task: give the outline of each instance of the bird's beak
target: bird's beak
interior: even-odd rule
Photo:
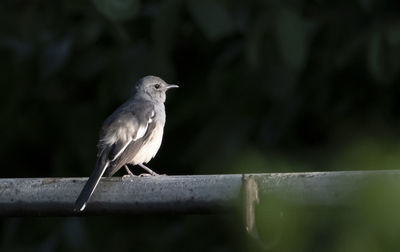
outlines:
[[[165,88],[167,90],[171,89],[172,88],[179,88],[179,86],[177,85],[172,84],[168,84]]]

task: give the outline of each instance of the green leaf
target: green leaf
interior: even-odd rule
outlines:
[[[279,51],[283,61],[288,67],[295,69],[301,69],[304,65],[308,50],[307,30],[307,24],[295,13],[289,10],[284,10],[277,13],[276,26],[276,34],[278,46]]]
[[[221,38],[227,35],[232,32],[233,28],[232,21],[227,9],[225,7],[222,3],[218,1],[206,0],[198,1],[200,0],[190,0],[188,4],[189,10],[195,21],[207,38],[211,40],[216,40]]]
[[[391,25],[388,30],[387,33],[387,41],[389,45],[398,45],[400,42],[400,24],[396,23],[398,24]]]
[[[97,10],[102,14],[112,21],[121,21],[129,19],[134,17],[138,13],[139,9],[139,1],[137,0],[93,0],[93,2]]]
[[[371,36],[369,43],[368,52],[368,64],[370,71],[371,75],[377,80],[381,80],[384,72],[382,58],[381,59],[383,48],[381,37],[381,33],[379,31],[375,31]]]
[[[172,59],[171,55],[173,50],[176,38],[177,31],[179,27],[179,21],[181,8],[182,4],[180,0],[167,0],[163,1],[159,8],[157,13],[154,18],[152,28],[152,35],[154,43],[154,54],[155,60],[153,64],[154,69],[162,76],[166,77],[171,76],[174,71]]]
[[[370,72],[374,79],[383,84],[389,84],[398,74],[400,67],[400,59],[398,56],[400,52],[400,48],[395,44],[395,37],[392,33],[392,41],[388,40],[388,34],[380,29],[376,29],[371,35],[368,50],[368,64]]]
[[[60,40],[54,41],[49,42],[45,47],[40,57],[40,75],[45,78],[49,77],[55,74],[62,69],[65,64],[70,56],[72,45],[72,38],[70,35],[66,35],[65,37]]]
[[[263,38],[268,28],[270,21],[268,18],[268,13],[265,12],[256,20],[249,26],[248,32],[246,32],[246,44],[245,53],[246,59],[249,65],[254,68],[258,68],[260,64],[262,58],[262,54]]]

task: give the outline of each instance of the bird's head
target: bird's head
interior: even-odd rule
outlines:
[[[169,84],[160,78],[155,76],[146,76],[142,78],[136,83],[135,90],[136,88],[136,93],[138,93],[146,97],[150,98],[151,100],[161,102],[165,102],[166,96],[166,91],[172,88],[178,88],[179,86],[177,85]]]

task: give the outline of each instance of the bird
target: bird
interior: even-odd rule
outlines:
[[[166,91],[172,88],[177,88],[180,86],[167,83],[159,77],[149,75],[141,78],[136,82],[132,96],[112,113],[104,122],[101,128],[99,136],[97,159],[94,169],[78,197],[75,203],[74,211],[79,212],[84,211],[102,176],[112,176],[120,169],[124,166],[130,177],[134,176],[127,166],[129,164],[139,166],[147,171],[149,175],[155,176],[159,175],[145,165],[155,156],[161,145],[166,117],[165,109]]]

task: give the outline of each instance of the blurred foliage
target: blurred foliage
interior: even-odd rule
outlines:
[[[400,33],[399,2],[386,0],[324,1],[287,0],[283,1],[176,0],[156,1],[121,0],[65,1],[6,1],[0,3],[0,82],[3,88],[0,94],[1,152],[3,163],[2,177],[87,176],[93,168],[96,152],[97,133],[104,118],[128,97],[136,80],[147,74],[158,75],[170,83],[178,83],[182,88],[170,92],[167,104],[168,117],[163,145],[150,167],[161,173],[188,174],[311,171],[315,170],[396,169],[399,165],[399,107]],[[247,240],[237,216],[182,216],[174,217],[118,218],[3,219],[0,249],[6,251],[81,251],[104,251],[119,246],[121,251],[133,250],[252,251],[260,249]],[[276,247],[277,251],[310,251],[314,250],[351,251],[399,250],[393,242],[395,230],[399,230],[398,211],[387,212],[386,206],[397,210],[399,206],[367,190],[358,209],[344,213],[340,211],[316,211],[300,210],[285,224],[292,226],[287,237]]]
[[[394,180],[389,181],[378,179],[367,182],[350,196],[346,205],[333,207],[321,206],[301,206],[293,204],[273,195],[262,199],[256,210],[257,215],[256,219],[261,240],[249,243],[248,251],[258,250],[263,246],[268,247],[270,251],[351,251],[355,252],[368,251],[398,251],[400,247],[398,240],[398,231],[400,227],[400,216],[398,212],[400,205],[398,198],[400,191],[400,184]]]

